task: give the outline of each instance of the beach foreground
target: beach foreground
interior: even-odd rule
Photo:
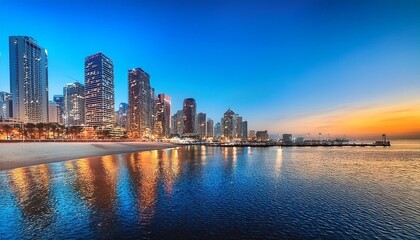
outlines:
[[[81,143],[73,142],[46,142],[42,143],[4,143],[0,144],[0,170],[3,170],[40,164],[70,160],[81,158],[108,155],[140,151],[160,149],[174,147],[174,145],[169,143],[153,142],[79,142]]]

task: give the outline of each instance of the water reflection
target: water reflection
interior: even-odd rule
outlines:
[[[283,163],[283,148],[278,148],[277,151],[276,155],[275,168],[276,176],[279,177],[281,172],[281,168]]]
[[[37,229],[42,229],[52,224],[54,207],[51,202],[50,195],[50,176],[49,165],[44,164],[29,168],[20,168],[9,171],[8,178],[9,176],[9,186],[14,195],[23,218],[24,230]]]
[[[24,238],[117,238],[121,237],[162,239],[173,238],[315,238],[383,238],[387,236],[383,229],[392,229],[394,238],[411,238],[419,233],[420,196],[418,189],[420,182],[420,165],[417,148],[397,150],[334,148],[256,148],[187,146],[178,148],[82,159],[60,163],[42,165],[0,172],[0,236],[13,239]]]

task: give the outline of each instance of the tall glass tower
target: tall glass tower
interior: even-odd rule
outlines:
[[[129,99],[129,110],[128,112],[129,116],[128,120],[129,124],[129,130],[131,133],[133,138],[147,138],[151,136],[153,123],[152,122],[152,118],[154,107],[154,94],[153,90],[150,85],[150,75],[146,72],[140,68],[136,68],[128,71],[128,79],[129,91],[128,95]]]
[[[85,88],[81,83],[75,82],[73,83],[69,83],[65,85],[63,89],[64,101],[64,121],[66,126],[79,126],[85,124],[85,99],[84,94]]]
[[[47,51],[37,44],[36,40],[27,36],[9,36],[9,52],[10,74],[10,89],[12,96],[12,113],[13,117],[27,123],[48,122],[48,68]]]
[[[194,98],[188,98],[184,100],[183,105],[183,123],[184,121],[183,128],[183,133],[186,134],[194,134],[195,132],[195,128],[196,108],[196,102]]]
[[[92,55],[85,58],[85,72],[84,70],[85,78],[85,121],[86,125],[99,127],[104,129],[113,127],[115,119],[114,114],[114,68],[112,60],[102,53],[99,53]]]

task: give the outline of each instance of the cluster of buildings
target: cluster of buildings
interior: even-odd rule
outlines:
[[[112,60],[102,53],[97,53],[85,58],[84,67],[84,84],[77,82],[68,83],[63,88],[63,94],[54,95],[52,101],[48,101],[48,87],[49,83],[48,72],[48,52],[32,38],[27,36],[9,36],[10,75],[10,92],[0,92],[0,121],[27,123],[55,123],[67,126],[82,126],[86,128],[113,131],[118,128],[128,133],[128,137],[148,139],[176,136],[182,137],[240,139],[257,138],[265,139],[265,136],[257,136],[254,131],[248,131],[248,122],[230,109],[225,112],[220,122],[215,123],[212,119],[207,118],[206,113],[196,113],[198,107],[194,98],[188,98],[183,101],[183,109],[171,116],[171,97],[164,93],[156,94],[150,83],[150,75],[141,68],[128,69],[128,103],[121,103],[115,112],[114,81],[114,65]]]

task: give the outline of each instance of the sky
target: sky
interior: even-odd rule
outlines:
[[[230,1],[226,0],[180,1],[161,0],[149,1],[121,0],[117,1],[47,0],[0,0],[0,91],[10,91],[8,36],[17,35],[31,36],[48,51],[49,73],[49,98],[57,94],[62,94],[62,88],[67,83],[77,81],[84,83],[84,58],[98,52],[102,52],[114,61],[116,108],[119,103],[128,101],[128,70],[139,66],[151,75],[151,84],[156,92],[170,95],[172,99],[172,114],[181,109],[184,98],[196,98],[198,112],[204,112],[217,123],[229,107],[248,121],[249,129],[268,130],[271,135],[290,133],[304,137],[319,135],[337,137],[378,138],[385,132],[392,138],[420,138],[420,1],[403,0],[399,1],[375,0],[334,1],[298,0],[270,1],[258,0]]]

